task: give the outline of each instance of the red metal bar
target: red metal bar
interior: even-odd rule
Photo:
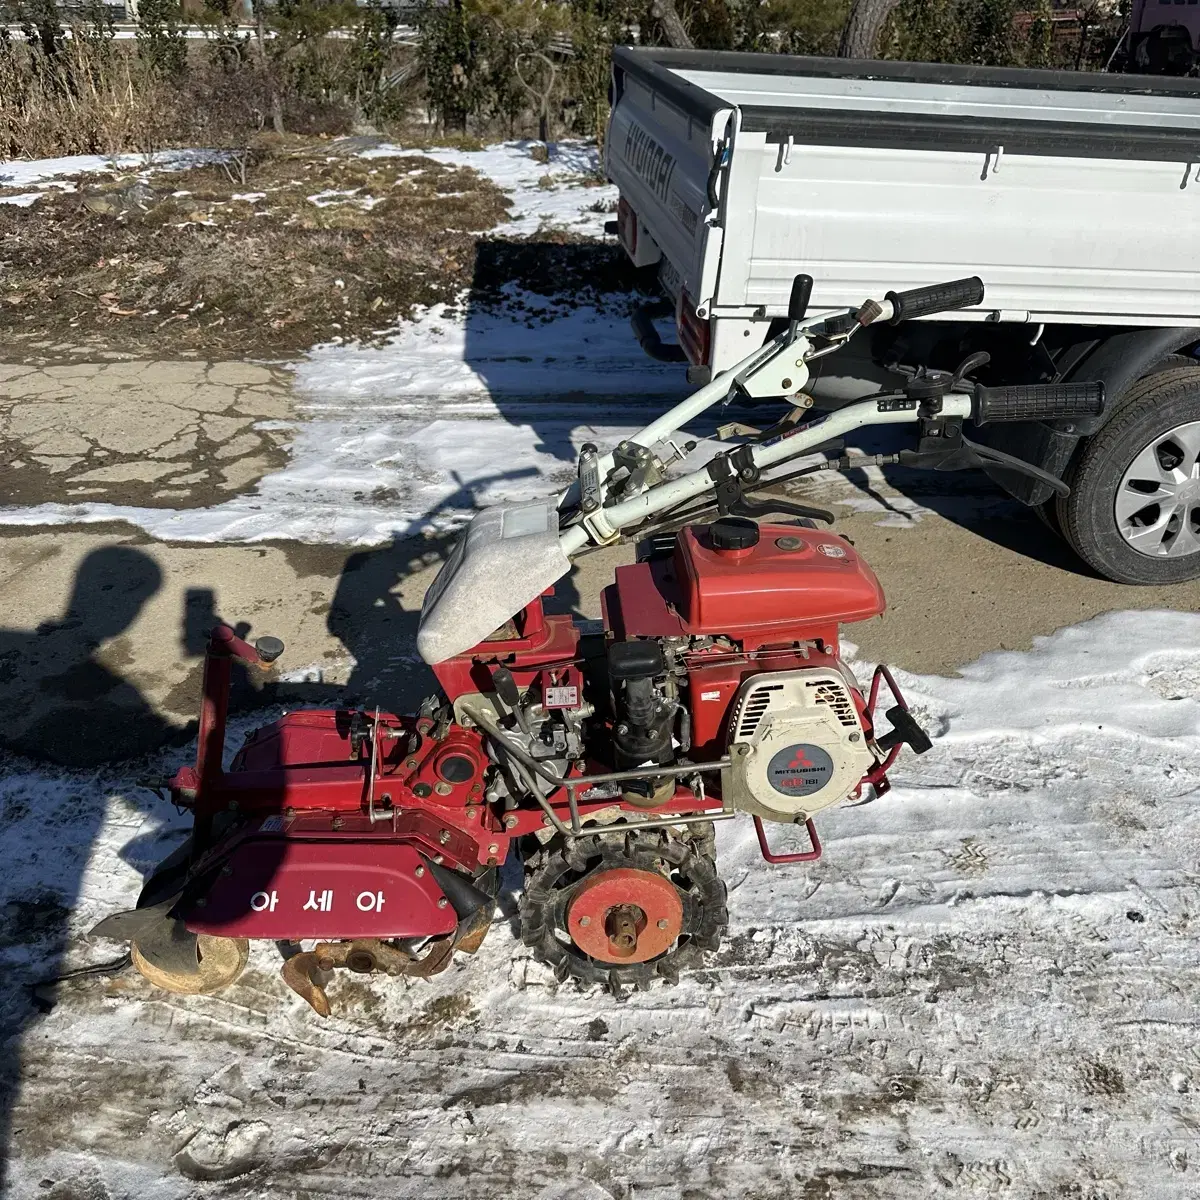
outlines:
[[[885,680],[898,704],[907,710],[908,706],[893,677],[887,666],[883,664],[878,664],[874,673],[866,709],[873,722],[875,705],[877,701],[881,678]]]
[[[222,775],[222,764],[231,681],[232,660],[236,658],[250,665],[262,665],[261,657],[254,647],[237,636],[231,627],[221,624],[212,629],[206,651],[203,678],[203,688],[197,745],[196,774],[202,788],[218,783]]]
[[[206,654],[203,675],[203,689],[200,713],[195,771],[202,788],[207,788],[219,782],[222,774],[222,763],[231,679],[231,661],[229,655],[215,654],[210,649]]]
[[[760,817],[755,815],[753,819],[760,849],[763,857],[770,864],[791,864],[814,861],[821,857],[822,849],[812,818],[807,819],[805,824],[813,849],[803,852],[776,854],[770,850],[763,823]]]
[[[232,660],[236,658],[250,665],[265,665],[256,648],[237,636],[228,625],[219,624],[211,632],[205,655],[201,707],[197,740],[197,756],[193,774],[183,770],[176,777],[176,784],[190,773],[189,787],[194,788],[194,814],[192,841],[193,862],[210,842],[213,824],[212,797],[219,791],[223,778],[223,758],[232,672]]]

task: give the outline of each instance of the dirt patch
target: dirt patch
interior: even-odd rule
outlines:
[[[1116,1096],[1123,1095],[1126,1089],[1123,1075],[1118,1069],[1099,1060],[1085,1061],[1080,1068],[1080,1076],[1084,1091],[1089,1095],[1106,1096]]]
[[[552,295],[635,286],[636,276],[616,246],[598,246],[565,234],[501,244],[480,234],[504,219],[510,201],[498,187],[470,168],[445,165],[417,152],[397,157],[360,158],[355,145],[295,139],[258,148],[242,159],[146,176],[115,173],[82,178],[74,191],[49,188],[29,207],[0,203],[0,333],[26,357],[38,351],[51,358],[80,345],[118,354],[286,357],[333,338],[372,340],[421,305],[455,301],[468,288],[482,301],[513,284]]]

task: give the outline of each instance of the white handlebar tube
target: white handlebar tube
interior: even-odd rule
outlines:
[[[669,438],[702,412],[727,399],[739,375],[751,374],[782,351],[797,350],[802,353],[808,344],[802,337],[790,346],[784,345],[776,338],[747,355],[744,359],[726,370],[628,439],[635,444],[648,448]],[[596,468],[601,479],[605,478],[614,466],[614,455],[610,449],[598,458]],[[559,508],[576,503],[580,500],[578,479],[570,485],[559,501]],[[807,380],[807,371],[802,377]]]
[[[915,423],[921,415],[918,408],[879,411],[879,401],[864,401],[846,407],[818,421],[801,427],[775,441],[752,448],[751,455],[754,464],[761,469],[803,454],[805,450],[868,425]],[[600,532],[607,526],[615,533],[628,526],[637,524],[654,514],[674,507],[705,492],[714,486],[714,479],[703,469],[663,483],[639,495],[593,514],[591,521],[598,524]],[[594,539],[587,528],[579,524],[561,534],[560,545],[569,558]],[[943,398],[941,415],[967,419],[971,413],[971,397],[961,394],[951,394]]]
[[[772,363],[778,370],[764,372],[768,375],[789,376],[790,391],[798,391],[805,386],[809,377],[805,362],[811,357],[820,357],[840,347],[845,339],[813,355],[808,335],[822,332],[826,321],[822,318],[801,327],[799,336],[790,339],[781,335],[760,346],[630,438],[635,444],[649,448],[668,439],[690,421],[712,406],[726,400],[738,380],[751,380]],[[610,450],[599,458],[598,467],[601,478],[605,477],[615,464]],[[890,320],[893,310],[891,301],[877,301],[878,311],[873,320]],[[579,501],[577,480],[560,499],[560,507]],[[786,356],[786,362],[776,361]]]

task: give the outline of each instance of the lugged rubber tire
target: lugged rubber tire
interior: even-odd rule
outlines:
[[[1159,585],[1183,582],[1200,576],[1200,552],[1175,558],[1147,556],[1130,547],[1119,532],[1115,514],[1116,491],[1125,472],[1138,454],[1164,432],[1192,421],[1200,421],[1200,365],[1179,365],[1144,376],[1127,391],[1103,428],[1086,443],[1066,479],[1072,495],[1056,500],[1056,515],[1064,537],[1084,562],[1099,574],[1116,582],[1134,585]]]
[[[677,982],[681,970],[700,965],[704,954],[718,948],[728,921],[725,885],[716,870],[711,827],[702,836],[685,841],[664,837],[650,831],[621,839],[599,834],[551,845],[527,881],[520,908],[522,941],[533,949],[536,958],[552,967],[558,979],[574,978],[584,983],[600,983],[618,997],[630,988],[647,989],[656,981]],[[580,872],[627,866],[656,871],[659,861],[669,864],[671,871],[692,885],[681,893],[686,934],[667,953],[646,962],[614,965],[590,958],[565,936],[565,911]]]

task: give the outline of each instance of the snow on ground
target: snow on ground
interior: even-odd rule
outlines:
[[[490,231],[501,237],[527,236],[549,227],[598,238],[603,235],[605,222],[614,218],[619,189],[603,181],[599,154],[594,143],[580,140],[567,140],[546,144],[547,161],[535,160],[532,152],[543,149],[543,142],[515,141],[491,145],[480,151],[449,149],[408,149],[386,144],[361,151],[362,158],[410,156],[428,157],[446,165],[471,167],[488,177],[514,200],[509,220]]]
[[[137,171],[145,176],[157,171],[172,171],[189,169],[221,158],[224,152],[199,149],[161,151],[147,154],[133,153],[110,155],[83,155],[44,159],[0,161],[0,187],[37,187],[41,190],[17,196],[0,197],[0,203],[12,203],[25,207],[50,187],[74,192],[74,185],[67,181],[85,174],[98,174]]]
[[[606,446],[634,431],[687,392],[680,367],[653,363],[639,349],[617,297],[604,307],[555,305],[538,296],[512,293],[510,313],[436,308],[407,324],[382,347],[322,346],[296,367],[297,416],[287,466],[262,480],[255,491],[206,509],[140,508],[101,503],[53,504],[0,510],[0,523],[25,526],[127,520],[159,538],[185,541],[238,542],[283,538],[341,544],[378,544],[399,533],[461,524],[479,505],[548,494],[572,479],[579,446],[590,440]]]
[[[764,865],[747,820],[720,827],[719,863],[730,888],[731,934],[712,962],[680,983],[624,1000],[553,983],[499,917],[480,954],[427,983],[339,978],[333,1018],[321,1021],[279,982],[274,948],[256,945],[244,979],[215,998],[158,995],[133,974],[68,986],[50,1016],[32,1016],[19,985],[41,966],[55,930],[33,951],[20,943],[35,899],[70,910],[71,962],[105,958],[111,948],[79,940],[92,921],[135,897],[140,873],[174,844],[181,820],[126,779],[28,773],[0,784],[5,844],[19,850],[0,884],[6,1023],[23,1029],[24,1080],[14,1118],[13,1195],[170,1199],[211,1195],[584,1198],[957,1197],[1185,1198],[1197,1195],[1200,967],[1195,935],[1200,899],[1200,615],[1121,612],[1040,639],[1032,651],[989,653],[956,678],[900,677],[936,741],[928,756],[903,758],[889,796],[820,816],[825,858],[802,868]]]

